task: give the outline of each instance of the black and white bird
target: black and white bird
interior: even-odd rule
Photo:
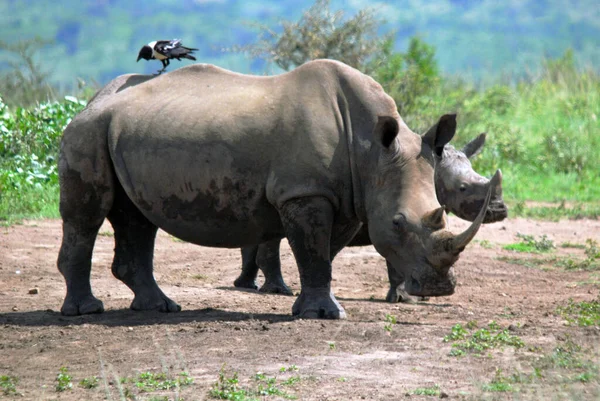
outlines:
[[[190,54],[199,49],[182,46],[180,39],[175,39],[171,40],[162,40],[150,42],[149,44],[143,46],[139,52],[137,62],[141,59],[150,60],[154,59],[162,61],[163,68],[156,73],[160,74],[165,71],[170,62],[170,59],[176,59],[181,61],[182,58],[193,60],[197,59]]]

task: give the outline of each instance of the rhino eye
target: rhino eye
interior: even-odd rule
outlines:
[[[459,189],[460,192],[465,192],[467,189],[467,185],[463,183],[463,185],[462,183]]]
[[[394,228],[397,230],[403,230],[406,225],[406,216],[402,213],[400,213],[396,215],[393,220]]]

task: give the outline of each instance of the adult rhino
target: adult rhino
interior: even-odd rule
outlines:
[[[435,155],[434,179],[437,198],[440,204],[445,206],[445,210],[471,222],[475,220],[486,198],[490,180],[474,171],[470,160],[482,151],[487,135],[482,133],[468,143],[460,150],[447,143],[440,155]],[[266,293],[293,294],[282,278],[279,249],[281,240],[273,240],[263,244],[242,249],[242,270],[239,276],[234,282],[234,287],[257,289],[256,280],[259,268],[263,273],[265,280],[259,291]],[[492,190],[492,196],[483,223],[491,223],[501,221],[507,217],[507,209],[502,197],[501,175],[499,175],[499,182]],[[388,263],[388,273],[390,281],[390,288],[386,297],[387,302],[412,301],[403,290],[403,280]],[[456,128],[455,115],[445,115],[424,135],[432,135],[437,130],[455,132]],[[373,244],[369,237],[368,225],[364,224],[347,246],[365,246]]]
[[[117,91],[112,96],[97,96],[64,130],[59,161],[60,210],[63,221],[63,237],[57,265],[66,280],[67,292],[61,312],[66,315],[103,312],[103,303],[93,296],[90,283],[91,256],[98,229],[107,217],[115,232],[115,254],[111,271],[135,293],[131,309],[176,312],[181,308],[161,291],[153,277],[153,245],[158,228],[191,243],[208,246],[240,248],[287,236],[298,264],[302,289],[292,309],[294,315],[311,318],[342,318],[346,314],[331,292],[331,260],[355,234],[363,221],[369,223],[369,234],[376,248],[406,280],[406,292],[419,296],[453,294],[455,283],[452,266],[478,230],[488,205],[484,204],[477,220],[464,232],[456,236],[446,229],[445,213],[436,200],[433,179],[433,151],[439,152],[452,137],[447,131],[421,137],[409,130],[397,113],[395,103],[372,78],[336,61],[321,60],[308,63],[289,73],[271,77],[249,76],[198,63]]]

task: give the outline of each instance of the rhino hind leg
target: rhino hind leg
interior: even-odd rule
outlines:
[[[112,274],[124,283],[133,291],[135,296],[131,306],[132,310],[157,310],[161,312],[180,312],[181,307],[165,295],[158,286],[153,275],[153,261],[154,245],[157,232],[157,227],[148,220],[135,206],[120,187],[117,189],[113,208],[108,215],[108,219],[113,226],[115,242],[115,253],[112,265]]]
[[[246,247],[241,249],[242,263],[242,270],[240,274],[233,283],[236,288],[247,288],[255,290],[259,288],[256,284],[256,279],[259,268],[256,261],[259,245]]]
[[[293,315],[303,318],[319,318],[338,319],[346,317],[344,310],[335,298],[331,290],[331,281],[332,275],[330,243],[334,215],[333,208],[329,201],[322,197],[306,197],[287,201],[280,210],[283,225],[289,242],[295,256],[299,271],[301,286],[301,292],[294,304],[292,310]]]
[[[69,316],[84,314],[99,313],[104,311],[103,303],[92,294],[90,279],[92,254],[98,232],[112,205],[114,194],[112,169],[107,160],[109,160],[107,149],[101,146],[101,136],[90,134],[85,141],[78,140],[83,131],[76,129],[67,129],[64,134],[58,166],[60,185],[60,212],[63,223],[63,236],[57,262],[58,269],[65,279],[67,291],[60,313]]]
[[[234,286],[238,288],[244,288],[257,289],[256,280],[259,268],[263,273],[265,277],[265,281],[258,291],[264,293],[290,295],[294,295],[285,283],[282,276],[280,258],[280,239],[276,239],[261,244],[257,246],[246,247],[241,249],[242,259],[242,271],[238,277],[234,282]]]
[[[280,257],[280,249],[281,239],[276,239],[261,244],[259,245],[255,263],[260,267],[265,277],[265,281],[259,290],[260,292],[267,293],[287,295],[294,295],[290,289],[285,283],[282,276]]]
[[[67,293],[61,308],[61,314],[68,316],[73,316],[83,314],[102,313],[104,310],[103,303],[92,294],[90,279],[92,254],[96,237],[101,224],[89,227],[83,227],[66,220],[63,224],[63,238],[60,250],[57,264],[59,270],[64,277],[67,285]]]

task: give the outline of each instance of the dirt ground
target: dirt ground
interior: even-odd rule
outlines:
[[[458,283],[456,294],[411,304],[389,304],[384,301],[388,286],[385,262],[372,247],[345,248],[334,262],[334,294],[347,311],[347,320],[327,321],[292,319],[291,308],[295,298],[234,289],[232,284],[240,270],[240,250],[204,248],[182,242],[160,231],[155,250],[155,276],[163,291],[184,308],[179,314],[129,311],[132,293],[110,273],[113,245],[112,231],[108,223],[100,231],[93,258],[92,287],[95,295],[104,302],[105,314],[65,318],[58,313],[65,293],[64,282],[55,265],[61,238],[60,220],[25,221],[22,225],[0,228],[0,375],[17,378],[16,394],[0,389],[0,398],[14,399],[107,400],[133,399],[144,400],[207,400],[222,368],[226,379],[237,373],[240,387],[257,388],[256,372],[277,378],[271,386],[301,400],[492,399],[579,399],[600,400],[600,330],[596,327],[572,327],[556,310],[570,299],[590,302],[599,298],[600,270],[566,270],[549,262],[538,266],[507,263],[502,256],[530,259],[542,257],[503,250],[501,245],[518,242],[515,234],[548,235],[557,246],[565,242],[584,244],[587,238],[600,241],[600,220],[545,222],[517,218],[484,226],[456,264]],[[442,340],[458,322],[464,325],[474,320],[481,329],[493,320],[526,343],[521,349],[509,346],[490,349],[479,355],[451,356],[452,344]],[[543,366],[538,363],[569,344],[579,345],[577,357],[597,370],[590,380],[568,379],[582,370],[580,365],[572,372],[558,364]],[[169,378],[187,371],[194,383],[166,390],[143,391],[137,386],[141,372],[166,373]],[[293,257],[286,243],[282,249],[282,262],[285,280],[297,294],[300,285]],[[488,392],[485,385],[516,374],[522,379],[512,379],[513,392]],[[58,393],[56,377],[61,367],[67,368],[74,388]],[[557,247],[554,256],[584,259],[583,249]],[[98,376],[98,386],[89,390],[79,385],[79,380]],[[451,217],[451,228],[456,231],[465,228],[468,223]],[[285,399],[282,393],[256,397],[267,400]],[[437,395],[418,395],[432,388]],[[542,366],[532,380],[534,367]]]

